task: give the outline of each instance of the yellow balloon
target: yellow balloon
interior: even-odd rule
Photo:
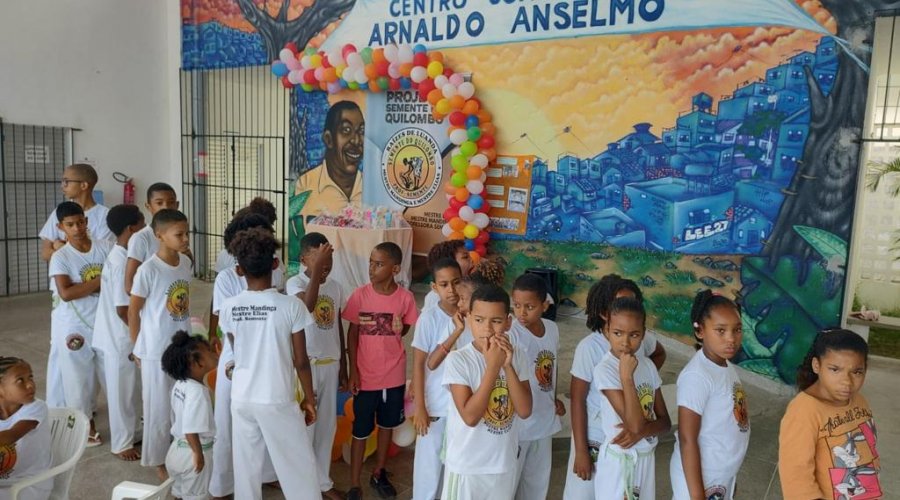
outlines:
[[[450,104],[448,99],[442,98],[437,102],[435,106],[435,110],[442,115],[448,114],[451,110]]]
[[[469,239],[473,239],[477,237],[479,233],[479,228],[472,224],[468,224],[463,230],[464,236]]]
[[[427,68],[427,74],[430,78],[434,78],[442,74],[444,70],[443,64],[438,61],[433,61],[428,64]]]
[[[378,442],[377,438],[378,432],[374,431],[369,437],[366,442],[366,446],[364,456],[364,460],[373,454],[374,454],[377,449]]]
[[[317,54],[310,56],[310,64],[312,68],[317,68],[321,66],[322,64],[322,56],[318,54]]]

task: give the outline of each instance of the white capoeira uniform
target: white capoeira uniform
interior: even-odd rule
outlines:
[[[161,357],[176,331],[182,330],[190,332],[190,312],[189,301],[192,266],[189,257],[179,254],[179,265],[171,266],[154,255],[142,263],[135,275],[131,295],[144,298],[146,302],[140,312],[141,327],[133,354],[141,360],[142,396],[144,420],[141,464],[145,466],[158,466],[164,464],[171,439],[171,407],[170,398],[174,380],[162,370]]]
[[[51,322],[55,330],[50,334],[55,347],[66,407],[75,408],[87,415],[92,415],[94,405],[95,383],[100,367],[92,346],[94,323],[100,294],[93,294],[65,302],[57,295],[59,303],[56,308],[58,316]],[[86,252],[82,252],[67,244],[52,255],[48,269],[51,280],[56,276],[67,276],[73,285],[100,278],[103,265],[111,248],[108,242],[104,241],[91,242],[91,248]]]
[[[596,466],[597,472],[594,479],[595,497],[599,499],[614,498],[624,498],[631,500],[639,498],[655,498],[655,448],[659,439],[655,436],[644,438],[628,450],[609,442],[619,431],[618,426],[623,421],[604,395],[601,404],[601,417],[604,434],[609,438],[600,449]],[[652,421],[657,418],[654,411],[655,396],[662,384],[658,372],[647,356],[637,355],[638,365],[633,376],[634,384],[638,392],[638,397],[646,419]],[[619,372],[619,360],[609,351],[594,369],[594,378],[599,390],[623,390]]]
[[[725,367],[712,362],[701,349],[693,357],[679,375],[677,382],[677,404],[701,416],[701,425],[698,438],[702,476],[706,496],[729,500],[733,498],[737,474],[745,456],[749,444],[750,428],[746,397],[736,369],[732,363],[727,362]],[[674,500],[690,499],[690,495],[683,468],[679,443],[676,435],[676,444],[670,463],[670,473]]]
[[[487,498],[502,500],[512,500],[516,490],[515,476],[520,420],[515,413],[509,394],[505,370],[501,369],[484,416],[475,427],[469,427],[463,420],[455,404],[448,404],[446,435],[445,471],[441,500],[474,500]],[[468,386],[474,393],[480,385],[486,370],[485,357],[471,343],[450,353],[444,361],[445,368],[443,381],[445,386],[458,385]],[[515,349],[513,361],[517,376],[531,384],[535,383],[527,357],[520,349]]]
[[[8,431],[20,422],[27,421],[37,422],[37,426],[22,437],[11,447],[13,452],[10,457],[4,450],[2,473],[0,480],[0,500],[11,500],[10,488],[19,482],[47,471],[52,466],[51,447],[51,432],[47,404],[38,398],[24,405],[6,419],[0,419],[0,432]],[[17,499],[22,500],[47,500],[53,488],[53,477],[19,491]]]
[[[212,411],[212,404],[209,391],[203,384],[192,379],[176,381],[171,394],[171,404],[174,418],[171,433],[173,439],[166,456],[165,465],[170,476],[174,479],[172,495],[183,500],[207,500],[209,496],[209,486],[213,464],[212,447],[215,434],[215,427]],[[186,438],[186,434],[197,434],[199,439],[204,460],[204,466],[199,472],[195,471],[193,452]]]
[[[297,403],[297,376],[293,364],[292,335],[312,326],[314,321],[303,303],[294,296],[282,295],[273,288],[263,291],[246,291],[224,301],[220,309],[220,324],[223,332],[233,337],[235,364],[232,379],[233,456],[235,475],[235,498],[261,500],[262,462],[267,448],[283,492],[288,500],[319,500],[321,495],[315,458],[303,415]]]
[[[94,329],[93,346],[103,368],[109,417],[110,433],[110,447],[112,453],[119,453],[133,447],[135,433],[139,424],[140,390],[137,366],[130,357],[134,347],[131,341],[128,326],[118,315],[115,309],[119,306],[128,306],[130,300],[124,286],[124,274],[127,257],[126,247],[115,245],[110,252],[104,265],[101,277],[102,283]]]
[[[516,349],[524,352],[528,360],[534,381],[531,385],[532,401],[532,414],[522,422],[519,431],[519,449],[517,459],[517,500],[546,500],[549,486],[552,457],[552,436],[561,429],[561,423],[556,411],[557,354],[559,345],[559,330],[555,322],[541,318],[545,334],[541,337],[537,337],[515,320],[509,336]]]
[[[234,355],[232,346],[227,338],[222,338],[222,351],[219,357],[216,380],[214,414],[216,426],[216,437],[213,449],[212,477],[209,487],[210,494],[215,497],[224,497],[234,493],[234,477],[232,439],[231,395],[232,387],[231,378],[234,365]],[[246,289],[246,279],[238,275],[233,267],[220,271],[216,278],[214,286],[212,309],[213,314],[219,314],[221,304],[228,298],[235,296]],[[275,470],[268,453],[266,452],[263,465],[262,482],[269,483],[277,481]],[[216,331],[209,334],[215,335]]]

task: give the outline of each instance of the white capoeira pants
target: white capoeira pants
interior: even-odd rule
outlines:
[[[413,500],[434,500],[440,497],[443,473],[443,462],[442,455],[444,443],[447,416],[436,418],[432,418],[426,435],[417,437],[415,448],[413,478]]]
[[[570,451],[568,460],[566,481],[563,496],[563,500],[591,500],[595,499],[594,482],[596,475],[596,458],[603,443],[591,439],[589,429],[588,444],[595,470],[590,480],[585,481],[573,472],[575,463],[575,458],[576,452],[575,448],[574,437],[570,440]]]
[[[139,371],[135,363],[129,358],[130,348],[125,353],[115,349],[100,349],[95,352],[104,375],[110,430],[110,448],[112,453],[120,453],[133,447],[135,433],[139,425],[141,397],[139,381]]]
[[[233,437],[233,455],[235,475],[234,498],[244,500],[260,500],[262,496],[262,468],[266,448],[269,453],[286,500],[320,500],[322,496],[318,486],[317,469],[312,447],[307,431],[303,413],[296,401],[278,404],[257,404],[232,401]]]
[[[552,435],[534,440],[520,440],[517,462],[517,483],[516,500],[546,500],[549,486],[552,457]]]
[[[212,442],[206,443],[201,443],[204,459],[204,467],[199,473],[194,469],[193,452],[185,439],[176,439],[171,444],[166,456],[165,463],[168,473],[174,480],[171,492],[173,497],[185,500],[207,500],[210,495],[208,490],[213,463],[212,448]]]
[[[598,458],[594,482],[596,499],[623,498],[630,500],[655,498],[655,449],[641,452],[634,449],[622,449],[618,446],[605,443],[601,449]]]
[[[171,392],[175,381],[163,371],[160,359],[141,359],[142,401],[144,415],[143,436],[141,455],[141,466],[158,466],[164,464],[171,440]]]
[[[314,453],[317,463],[319,488],[323,492],[331,490],[334,485],[330,477],[331,454],[336,430],[336,416],[337,392],[339,381],[339,362],[332,360],[311,360],[311,370],[313,389],[316,395],[317,407],[317,418],[315,423],[308,427],[308,433],[313,446]]]
[[[704,482],[705,494],[705,498],[709,498],[713,497],[722,500],[733,500],[736,481],[736,475],[732,475],[724,477],[720,474],[716,474],[712,472],[704,470],[702,476]],[[683,468],[680,452],[678,446],[676,446],[670,462],[670,478],[673,491],[673,500],[690,500],[690,495]]]
[[[59,365],[59,353],[56,338],[63,335],[65,325],[61,324],[60,316],[62,316],[59,305],[55,305],[51,312],[51,332],[50,347],[47,365],[46,394],[46,402],[49,407],[65,407],[65,396],[62,378]]]
[[[512,500],[515,494],[516,487],[514,470],[500,474],[457,474],[447,470],[444,477],[441,500]]]
[[[90,418],[93,412],[97,378],[96,373],[99,368],[97,359],[89,341],[91,334],[84,328],[72,328],[64,330],[64,334],[55,338],[58,366],[64,394],[65,407],[74,408],[82,412]]]
[[[213,447],[213,463],[209,488],[210,495],[217,497],[225,497],[234,493],[234,475],[232,442],[231,381],[227,376],[230,363],[233,368],[233,351],[227,349],[222,352],[217,368],[217,374],[215,387],[214,416],[216,427],[216,438]],[[275,471],[268,453],[265,453],[262,476],[262,483],[269,483],[277,481]]]

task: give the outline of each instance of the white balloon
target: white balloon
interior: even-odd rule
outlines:
[[[406,447],[412,445],[416,439],[416,432],[411,419],[406,419],[402,425],[394,430],[392,438],[393,443],[401,447]]]
[[[445,75],[441,74],[434,78],[434,81],[435,87],[439,89],[443,89],[443,87],[449,83],[448,79]]]
[[[398,48],[395,44],[391,44],[384,47],[384,56],[387,61],[392,63],[397,62],[398,58]]]
[[[287,63],[287,61],[291,60],[292,59],[296,59],[293,52],[289,49],[287,48],[283,48],[279,53],[279,58],[282,62]]]
[[[479,180],[483,183],[486,182],[486,177],[487,179],[486,173],[482,172],[482,173]]]
[[[393,79],[398,79],[402,76],[399,69],[399,65],[395,63],[391,63],[388,68],[388,75]]]
[[[303,72],[299,70],[289,71],[288,77],[288,81],[292,84],[297,85],[303,82]]]
[[[295,70],[300,70],[302,67],[300,61],[292,57],[286,61],[285,64],[288,68],[288,69],[292,71]]]
[[[451,227],[450,227],[448,223],[446,223],[442,226],[441,231],[443,236],[445,237],[449,237],[449,236],[453,231]]]
[[[462,153],[460,148],[459,147],[455,147],[451,150],[450,155],[451,158],[456,155],[461,155]]]
[[[328,60],[330,65],[335,67],[343,65],[347,65],[343,58],[342,53],[340,48],[332,50],[328,55]]]
[[[302,68],[307,69],[311,69],[312,67],[311,60],[310,56],[306,55],[304,55],[300,60],[300,61]]]
[[[476,213],[471,223],[480,229],[485,229],[490,223],[490,219],[488,215],[480,212]]]
[[[398,48],[398,60],[402,63],[409,63],[413,61],[414,55],[412,47],[408,45],[400,45]]]
[[[449,99],[457,94],[457,90],[456,86],[451,83],[448,83],[441,87],[442,93],[445,98]]]
[[[475,89],[474,85],[470,82],[464,82],[457,87],[458,92],[463,98],[468,99],[472,97],[475,93]]]
[[[477,180],[471,180],[467,182],[466,187],[469,192],[473,194],[481,194],[484,188],[483,183]]]
[[[472,156],[469,160],[470,165],[477,166],[480,168],[485,168],[488,164],[488,159],[486,155],[479,153]]]
[[[362,68],[364,65],[363,61],[359,53],[354,52],[347,55],[347,66],[354,68]]]
[[[423,81],[427,78],[427,71],[425,67],[417,66],[412,68],[410,77],[414,82],[419,83]]]
[[[476,214],[472,208],[467,205],[465,205],[459,208],[459,217],[463,220],[467,222],[472,222]]]
[[[358,68],[354,70],[354,78],[358,83],[362,84],[368,82],[368,76],[366,73],[364,68]]]
[[[456,145],[460,145],[468,139],[466,130],[462,129],[453,130],[449,136],[451,143]]]

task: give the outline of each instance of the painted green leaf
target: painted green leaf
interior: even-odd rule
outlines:
[[[771,359],[784,340],[780,337],[775,343],[768,347],[759,342],[755,333],[759,320],[743,312],[742,317],[742,328],[744,333],[742,343],[742,347],[747,357],[751,359],[758,358],[764,358],[768,359],[771,365]]]
[[[749,359],[740,362],[737,364],[743,368],[773,379],[779,379],[780,377],[778,369],[776,368],[771,359]]]
[[[298,194],[291,195],[289,203],[289,217],[298,216],[304,207],[312,192],[313,191],[305,191]]]
[[[848,247],[847,243],[837,235],[821,229],[807,226],[796,225],[792,228],[822,256],[824,260],[831,261],[834,259],[840,259],[842,264],[846,262]]]

